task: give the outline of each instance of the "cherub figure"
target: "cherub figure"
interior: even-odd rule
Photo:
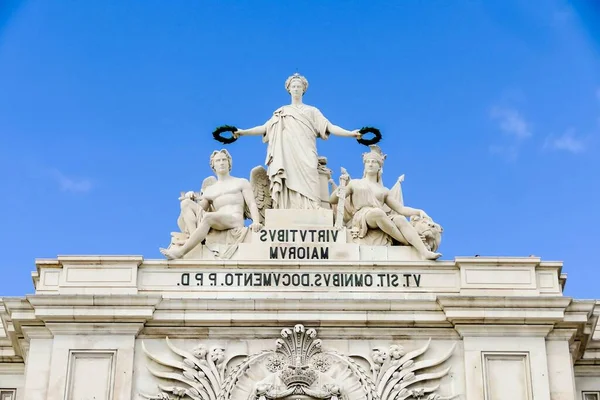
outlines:
[[[249,215],[253,221],[249,228],[256,232],[262,229],[262,219],[257,202],[258,197],[261,201],[262,210],[270,205],[262,201],[265,184],[268,190],[268,180],[264,182],[266,175],[264,168],[258,167],[252,170],[253,186],[248,180],[231,176],[232,158],[227,150],[223,149],[212,153],[210,157],[210,165],[217,178],[208,178],[204,181],[201,193],[187,192],[180,197],[181,203],[181,213],[178,219],[178,224],[182,232],[174,235],[172,243],[167,249],[161,248],[161,253],[169,259],[179,259],[205,240],[210,230],[223,231],[238,229],[244,229],[244,217]]]
[[[423,241],[417,230],[406,218],[416,216],[425,219],[430,219],[423,210],[404,206],[382,183],[382,169],[385,157],[378,146],[372,144],[370,152],[363,154],[364,173],[362,179],[351,179],[345,172],[340,178],[341,186],[334,190],[330,198],[331,204],[338,204],[340,194],[348,197],[345,208],[350,217],[347,225],[357,239],[365,239],[370,233],[380,233],[380,240],[377,244],[392,244],[390,238],[401,244],[413,246],[425,259],[434,260],[439,258],[441,254],[430,250]]]

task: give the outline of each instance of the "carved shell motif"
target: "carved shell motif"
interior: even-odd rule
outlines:
[[[400,400],[411,399],[444,400],[455,396],[444,397],[436,393],[440,385],[434,382],[447,375],[450,367],[427,373],[446,361],[454,351],[454,346],[446,353],[436,359],[416,360],[428,350],[431,340],[422,348],[406,353],[400,345],[392,345],[387,352],[378,348],[373,350],[370,356],[371,369],[370,374],[351,357],[332,351],[324,351],[314,329],[305,329],[303,325],[297,325],[292,329],[283,329],[274,350],[266,350],[246,357],[235,365],[229,365],[231,360],[239,355],[226,359],[224,347],[215,346],[208,348],[202,343],[190,351],[179,349],[166,337],[166,345],[181,361],[159,357],[149,352],[143,342],[142,349],[151,361],[148,371],[162,382],[157,385],[160,392],[154,395],[139,393],[142,398],[153,400],[177,400],[181,399],[208,400],[287,400],[302,398],[321,400]],[[162,365],[161,369],[155,368],[154,364]]]

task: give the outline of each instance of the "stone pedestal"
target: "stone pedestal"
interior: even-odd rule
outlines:
[[[270,209],[266,210],[265,219],[265,228],[295,229],[310,228],[333,228],[333,211],[329,209],[305,210],[296,210]]]

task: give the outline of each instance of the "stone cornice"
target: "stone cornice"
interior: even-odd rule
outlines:
[[[533,265],[537,265],[541,263],[541,258],[537,257],[505,257],[483,256],[457,256],[454,261],[458,264],[482,264],[491,265],[495,264],[502,265],[513,265],[522,264]],[[562,263],[558,262],[547,261],[543,263],[549,265],[555,265],[562,266]]]
[[[525,337],[545,337],[552,331],[553,327],[552,325],[499,325],[462,324],[454,326],[455,328],[462,338],[469,337],[504,337],[508,336]]]
[[[575,329],[554,329],[547,335],[546,339],[549,340],[556,340],[558,341],[565,340],[571,343],[574,341],[577,334],[577,330]]]
[[[563,297],[505,297],[443,296],[439,296],[438,301],[448,320],[454,324],[555,324],[564,321],[566,307],[571,303],[571,299]]]
[[[25,365],[22,361],[20,362],[0,362],[0,375],[7,375],[11,374],[18,375],[23,375],[25,371]]]
[[[0,315],[4,328],[6,337],[9,341],[9,345],[4,348],[7,357],[11,361],[22,361],[26,356],[26,350],[22,345],[22,335],[20,323],[21,319],[32,321],[33,324],[41,324],[41,322],[37,321],[30,305],[25,299],[21,298],[10,297],[2,299],[2,306],[0,309]],[[14,316],[16,319],[12,320]]]
[[[596,364],[588,365],[582,365],[576,364],[574,367],[574,375],[577,377],[592,377],[596,378],[599,376],[600,372],[600,363]]]
[[[137,336],[142,329],[144,325],[143,323],[127,323],[115,322],[113,323],[47,323],[46,326],[53,336],[60,335],[130,335]]]
[[[65,262],[90,264],[91,263],[102,263],[135,262],[142,263],[144,259],[143,256],[137,255],[113,255],[115,256],[107,255],[60,255],[55,259],[48,259],[42,258],[34,260],[37,266],[53,266],[60,267],[61,264]]]
[[[564,309],[571,304],[572,298],[562,296],[546,297],[514,296],[503,296],[499,297],[493,296],[470,296],[458,295],[454,296],[448,295],[438,295],[437,300],[443,309],[456,307],[459,308],[552,308]]]
[[[45,326],[28,326],[26,325],[21,327],[21,331],[25,339],[29,340],[34,339],[48,339],[53,337],[52,332]]]
[[[324,325],[317,323],[307,323],[307,326],[319,328],[320,338],[341,339],[351,339],[360,338],[365,340],[374,339],[380,340],[387,338],[391,341],[418,339],[440,339],[444,340],[461,338],[453,327],[435,327],[427,328],[421,327],[417,329],[413,327],[370,327],[366,331],[364,327],[332,326]],[[270,326],[205,327],[183,326],[160,326],[146,325],[138,337],[143,338],[163,338],[167,336],[171,338],[191,338],[196,340],[212,338],[237,340],[248,339],[265,339],[273,337],[273,332],[277,333],[280,329],[281,325],[274,324]],[[296,323],[305,323],[301,319]]]
[[[53,295],[33,295],[26,298],[35,311],[35,316],[40,320],[46,323],[51,322],[145,322],[152,318],[156,305],[162,300],[160,295],[65,295],[59,296]]]

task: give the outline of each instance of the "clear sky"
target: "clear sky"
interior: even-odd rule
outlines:
[[[381,146],[388,155],[383,180],[390,187],[400,174],[405,174],[404,198],[407,205],[425,209],[445,230],[440,250],[448,260],[458,256],[540,256],[545,260],[562,260],[569,276],[566,294],[580,298],[600,298],[600,264],[598,260],[600,217],[600,1],[567,2],[559,0],[297,1],[25,0],[0,0],[0,243],[0,295],[22,295],[33,292],[30,276],[35,259],[75,254],[132,254],[161,259],[158,247],[168,245],[179,211],[178,192],[197,189],[210,172],[208,155],[221,146],[211,138],[211,130],[224,123],[246,128],[264,123],[276,108],[289,102],[283,81],[297,70],[311,82],[304,102],[318,107],[332,122],[349,130],[371,125],[380,128],[384,136]],[[361,153],[367,149],[352,139],[334,137],[318,144],[336,175],[342,165],[355,177],[362,173]],[[263,162],[265,149],[259,137],[244,137],[228,147],[234,158],[233,175],[246,177],[252,167]]]

